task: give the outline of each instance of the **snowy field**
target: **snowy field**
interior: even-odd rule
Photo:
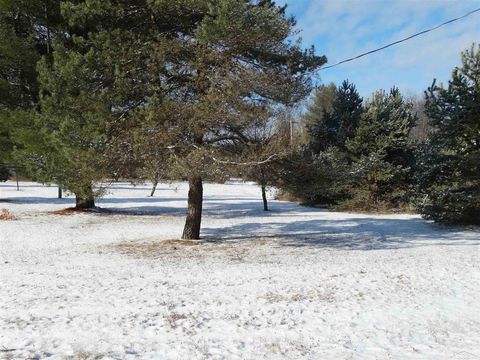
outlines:
[[[52,212],[73,206],[73,198],[56,200],[57,188],[22,182],[19,193],[12,182],[0,184],[0,209],[8,209],[17,219],[0,222],[0,359],[316,359],[480,359],[480,229],[442,228],[410,215],[377,216],[330,212],[302,207],[289,202],[271,201],[271,212],[263,212],[259,187],[249,184],[205,185],[205,208],[201,243],[177,242],[183,228],[187,189],[182,183],[160,185],[155,198],[148,198],[149,186],[118,184],[96,204],[112,213],[59,215]]]

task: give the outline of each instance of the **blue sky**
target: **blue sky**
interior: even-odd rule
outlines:
[[[326,55],[331,64],[373,49],[464,14],[480,6],[480,0],[276,0],[277,4],[288,4],[288,13],[296,17],[304,46],[315,45],[317,53]],[[338,84],[345,79],[355,83],[362,96],[367,97],[376,89],[388,89],[396,84],[405,95],[422,94],[435,78],[444,83],[448,81],[453,67],[460,64],[460,52],[475,42],[480,44],[480,11],[467,18],[448,25],[435,31],[383,51],[343,65],[320,72],[321,83],[334,82]]]

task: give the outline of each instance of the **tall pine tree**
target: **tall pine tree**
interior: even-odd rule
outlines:
[[[415,116],[412,110],[412,103],[404,99],[397,88],[393,88],[389,93],[382,91],[377,91],[367,103],[354,137],[347,144],[347,148],[353,159],[349,172],[350,200],[346,201],[342,206],[356,210],[388,210],[402,207],[408,204],[408,196],[410,187],[412,183],[413,150],[410,133],[415,124]]]
[[[353,84],[345,81],[336,89],[332,84],[318,88],[310,105],[304,117],[308,133],[308,142],[303,148],[283,160],[283,178],[281,182],[281,187],[310,204],[329,206],[345,199],[347,195],[347,188],[350,177],[347,172],[351,157],[346,147],[349,140],[353,138],[363,112],[363,101]]]
[[[480,224],[480,47],[472,44],[472,47],[462,53],[462,66],[455,68],[447,88],[434,84],[426,93],[426,112],[430,120],[430,124],[433,129],[419,158],[419,198],[418,209],[426,217],[442,223]]]
[[[311,90],[310,74],[325,62],[325,58],[314,55],[313,49],[302,50],[298,42],[291,42],[295,20],[286,16],[284,7],[278,7],[271,1],[224,0],[212,1],[170,0],[109,2],[98,0],[85,2],[69,1],[62,2],[62,13],[69,27],[55,39],[53,60],[40,64],[41,112],[36,121],[36,134],[51,148],[47,151],[34,151],[26,156],[35,161],[46,180],[55,180],[76,194],[78,207],[93,206],[93,184],[116,171],[119,164],[128,164],[137,144],[151,144],[137,137],[156,135],[159,151],[142,151],[138,153],[154,157],[168,150],[173,161],[167,166],[176,177],[188,178],[190,187],[187,218],[183,237],[197,239],[200,234],[203,180],[218,176],[225,177],[225,158],[234,163],[235,152],[225,150],[227,141],[231,146],[249,140],[245,135],[257,122],[256,114],[282,104],[292,105],[305,97]]]
[[[175,116],[166,121],[159,119],[166,132],[170,133],[171,144],[167,146],[175,153],[177,161],[175,167],[179,174],[188,178],[189,188],[187,217],[183,235],[184,239],[199,239],[200,232],[203,192],[202,181],[216,175],[223,177],[229,170],[224,164],[234,164],[239,155],[232,151],[224,151],[229,148],[242,149],[235,144],[248,142],[248,134],[258,123],[258,113],[282,105],[292,105],[307,96],[311,89],[310,74],[325,62],[325,58],[316,56],[312,49],[304,51],[297,42],[291,42],[295,20],[285,15],[284,7],[278,7],[272,1],[220,0],[215,2],[201,1],[177,9],[182,14],[197,13],[201,20],[192,18],[192,28],[174,37],[165,37],[156,44],[156,53],[163,67],[158,67],[157,71],[169,90],[164,100],[158,104],[160,109],[165,106],[175,109]],[[206,9],[196,8],[202,4],[206,4]]]
[[[136,10],[143,9],[136,1],[116,3],[98,1],[80,2],[63,1],[58,3],[64,20],[59,31],[49,34],[51,55],[43,57],[38,66],[38,76],[40,99],[38,109],[32,116],[32,125],[19,133],[21,148],[16,152],[30,174],[37,180],[48,183],[55,182],[76,195],[76,208],[90,208],[95,205],[94,198],[102,193],[103,187],[96,187],[102,180],[117,176],[117,159],[111,160],[112,144],[120,126],[129,112],[145,103],[146,99],[144,82],[147,72],[146,62],[143,52],[152,49],[144,44],[147,25],[146,14]],[[143,24],[138,33],[131,30],[138,24]]]

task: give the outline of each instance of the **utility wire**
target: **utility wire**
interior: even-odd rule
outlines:
[[[435,30],[446,25],[457,21],[467,17],[475,13],[480,11],[480,7],[476,9],[471,11],[462,16],[452,19],[440,24],[433,27],[399,40],[388,44],[379,48],[366,52],[354,57],[346,59],[334,64],[327,66],[321,67],[320,70],[332,68],[348,62],[350,62],[365,56],[385,49],[395,45],[409,40],[413,38]]]

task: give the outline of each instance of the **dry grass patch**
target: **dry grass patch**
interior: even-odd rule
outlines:
[[[282,302],[290,303],[295,302],[301,302],[305,301],[312,302],[330,302],[334,301],[334,291],[325,291],[311,290],[305,293],[291,292],[293,293],[278,293],[268,292],[264,295],[258,298],[263,299],[268,303],[272,304]]]
[[[126,242],[104,246],[101,249],[101,253],[117,252],[123,255],[139,258],[155,259],[167,257],[172,258],[180,257],[183,258],[202,258],[207,257],[214,258],[227,259],[231,262],[242,262],[256,249],[269,243],[267,240],[256,240],[228,242],[217,241],[213,242],[198,240],[160,240],[146,239],[142,241],[134,241]]]
[[[121,254],[138,258],[149,258],[153,259],[161,257],[165,255],[170,255],[183,248],[188,248],[201,245],[202,241],[188,240],[159,240],[161,241],[137,242],[126,242],[105,247],[103,248],[106,250],[112,250]]]
[[[69,208],[68,208],[52,211],[47,212],[47,214],[54,215],[69,216],[79,214],[108,214],[112,213],[109,210],[96,207],[88,209],[80,209],[73,207]]]
[[[16,220],[16,217],[12,214],[6,209],[1,209],[0,212],[0,220],[3,221],[11,221]]]
[[[177,326],[177,322],[181,320],[186,320],[187,318],[188,317],[184,314],[176,313],[177,312],[173,312],[166,316],[165,319],[166,323],[172,328],[176,328]]]
[[[100,354],[94,354],[89,352],[82,351],[75,353],[75,355],[74,356],[69,358],[69,359],[74,360],[99,360],[104,358],[104,355]]]

